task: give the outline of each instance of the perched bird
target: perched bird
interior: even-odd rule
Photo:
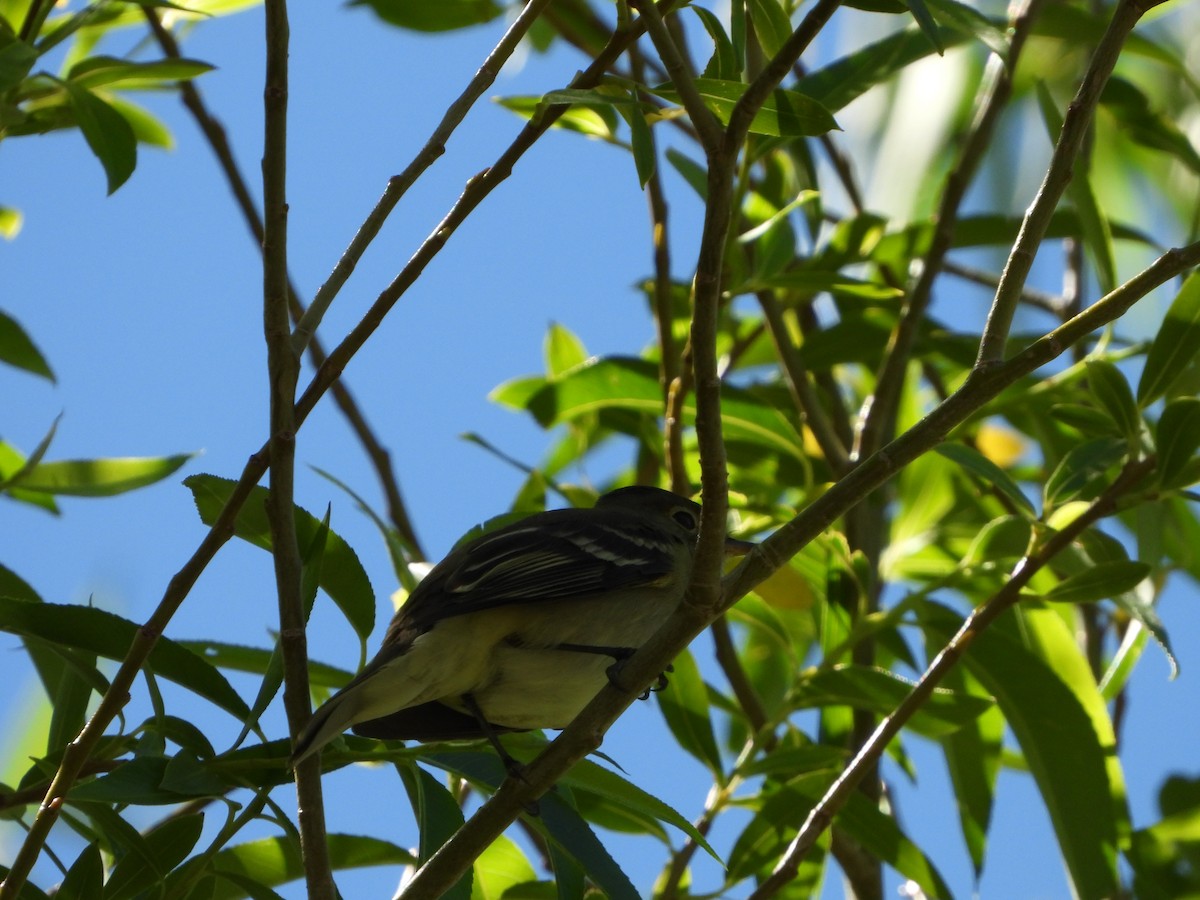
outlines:
[[[628,657],[649,638],[679,604],[689,582],[698,534],[700,506],[691,500],[658,488],[633,486],[605,493],[593,508],[545,511],[484,535],[454,550],[418,585],[390,623],[380,651],[356,677],[318,709],[296,741],[292,761],[296,765],[350,727],[359,735],[424,741],[486,736],[494,741],[498,732],[565,727],[604,686],[612,663]],[[728,539],[727,551],[744,553],[752,544]]]

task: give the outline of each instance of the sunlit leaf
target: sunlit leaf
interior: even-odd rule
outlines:
[[[1118,368],[1109,361],[1093,359],[1087,361],[1088,384],[1092,393],[1128,440],[1135,445],[1141,433],[1142,422],[1132,390],[1124,376]]]
[[[840,128],[831,113],[819,102],[810,97],[792,90],[775,89],[770,95],[753,118],[750,129],[753,133],[774,136],[818,136]],[[696,78],[693,82],[706,107],[724,123],[728,123],[732,111],[748,87],[740,81],[726,81],[708,78]],[[651,89],[657,95],[674,103],[681,102],[678,93],[668,85],[660,85]]]
[[[1137,402],[1144,408],[1168,392],[1173,384],[1183,373],[1200,348],[1200,273],[1193,273],[1186,280],[1167,312],[1163,322],[1151,345],[1137,389]]]
[[[975,635],[962,660],[990,695],[994,696],[1015,736],[1047,806],[1077,897],[1108,897],[1120,893],[1116,867],[1117,844],[1128,814],[1123,811],[1124,787],[1114,749],[1115,740],[1105,707],[1089,669],[1062,620],[1053,612],[1026,613],[1025,629],[1019,629],[1012,614]],[[925,601],[921,606],[922,621],[938,647],[945,644],[961,625],[961,618],[943,606]],[[1039,640],[1034,651],[1027,645],[1030,628]]]
[[[167,457],[121,458],[58,461],[38,464],[17,481],[17,485],[23,490],[49,494],[88,497],[108,497],[143,487],[165,479],[176,471],[194,455],[180,454]]]
[[[1100,563],[1061,582],[1048,592],[1041,595],[1044,601],[1081,604],[1107,599],[1134,588],[1150,574],[1152,568],[1145,563],[1134,561]]]
[[[20,210],[0,204],[0,237],[10,241],[16,238],[20,232],[23,224],[23,216]]]
[[[886,670],[861,666],[837,666],[803,680],[797,692],[797,703],[802,707],[836,705],[845,705],[888,714],[912,691],[913,684]],[[992,702],[986,697],[937,689],[908,724],[913,730],[930,737],[940,737],[952,732],[992,707]]]
[[[714,51],[702,73],[703,77],[724,80],[736,80],[740,73],[740,67],[734,47],[720,20],[710,11],[699,6],[690,5],[686,8],[697,14],[714,45]]]

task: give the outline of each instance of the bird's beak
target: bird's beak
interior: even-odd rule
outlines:
[[[744,556],[753,550],[758,544],[734,538],[727,536],[725,543],[725,557]]]

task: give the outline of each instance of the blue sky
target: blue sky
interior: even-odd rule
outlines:
[[[23,324],[55,368],[56,385],[0,368],[4,438],[29,451],[62,413],[50,459],[199,452],[183,471],[234,477],[265,436],[266,394],[258,254],[196,129],[172,95],[137,97],[168,123],[177,141],[171,153],[142,148],[136,174],[109,198],[101,169],[77,133],[5,141],[0,147],[0,202],[23,210],[25,227],[16,241],[0,244],[0,306]],[[460,231],[349,367],[344,378],[390,451],[421,540],[436,558],[472,525],[508,507],[523,475],[459,437],[475,431],[517,458],[535,464],[547,443],[534,423],[488,403],[487,392],[507,378],[541,370],[541,342],[552,320],[575,330],[594,354],[637,352],[653,335],[636,282],[650,271],[648,217],[630,157],[615,148],[551,132]],[[381,26],[366,10],[313,3],[292,5],[289,185],[291,272],[303,298],[311,297],[392,175],[407,163],[499,36],[501,23],[434,38]],[[63,500],[61,518],[3,503],[4,560],[50,601],[91,602],[140,622],[204,533],[178,477],[151,488],[106,501]],[[397,210],[321,326],[328,345],[352,326],[448,208],[470,176],[490,164],[520,126],[513,115],[486,101],[479,103],[442,158]],[[1181,679],[1166,686],[1167,664],[1151,650],[1133,682],[1123,755],[1137,825],[1150,821],[1154,786],[1172,769],[1194,772],[1200,725],[1178,712],[1195,708],[1196,676],[1185,649]],[[331,403],[324,402],[300,433],[298,501],[319,515],[332,503],[332,526],[356,548],[374,583],[382,624],[395,586],[381,541],[350,500],[306,467],[328,469],[372,501],[379,495],[364,455]],[[218,66],[197,82],[212,111],[225,123],[244,173],[256,184],[261,146],[262,10],[205,22],[183,41],[185,54]],[[175,638],[211,637],[267,646],[276,608],[270,559],[258,549],[231,543],[203,576],[168,631]],[[981,897],[1064,897],[1068,891],[1044,809],[1029,778],[1005,773],[998,796],[990,865],[980,888]],[[702,769],[660,751],[669,741],[652,703],[636,705],[604,744],[633,780],[692,818],[702,806],[707,781]],[[939,753],[916,737],[909,744],[921,774],[919,787],[897,786],[902,821],[962,897],[971,895],[971,876]],[[330,830],[376,834],[407,846],[417,841],[401,786],[389,772],[358,769],[329,777]],[[571,51],[561,50],[508,67],[489,95],[538,94],[562,86],[582,63]],[[12,688],[0,717],[10,746],[37,688],[14,638],[0,638],[0,674]],[[309,650],[316,658],[353,668],[357,642],[341,618],[318,603]],[[701,214],[688,189],[670,175],[676,274],[689,271]],[[609,844],[639,886],[649,886],[662,859],[656,844],[616,837]],[[372,869],[338,877],[346,896],[390,896],[398,872]],[[1165,600],[1162,615],[1173,634],[1200,633],[1191,586]],[[236,737],[236,723],[213,716],[214,743]],[[129,723],[139,722],[148,709],[143,690],[130,707]],[[16,833],[0,830],[0,858],[10,857]],[[265,724],[280,736],[286,731],[278,704]],[[121,34],[109,52],[123,52],[133,39]],[[693,649],[703,661],[711,655],[704,636]],[[234,681],[250,697],[253,683]]]

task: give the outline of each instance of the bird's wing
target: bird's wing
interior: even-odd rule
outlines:
[[[578,598],[621,589],[660,584],[675,573],[675,547],[656,530],[637,527],[636,523],[620,522],[620,527],[596,520],[580,525],[542,521],[534,524],[520,523],[485,536],[455,552],[431,572],[400,610],[405,627],[421,632],[441,619],[509,604]]]

